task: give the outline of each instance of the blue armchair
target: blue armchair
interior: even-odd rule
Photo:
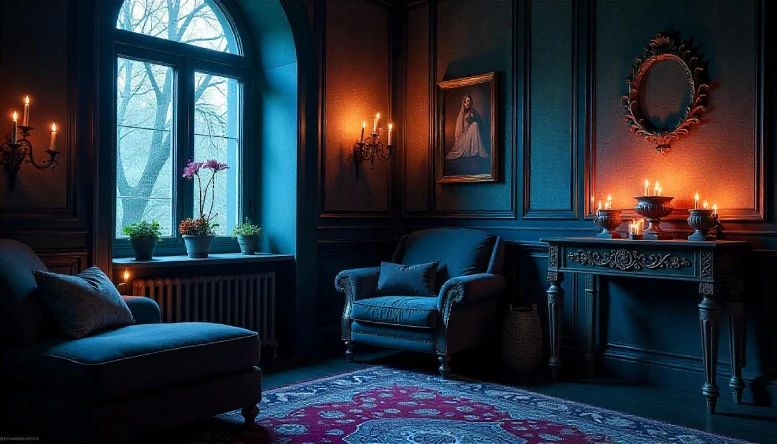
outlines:
[[[33,251],[19,242],[0,239],[0,411],[4,421],[17,424],[33,433],[58,440],[97,442],[116,441],[241,408],[247,424],[252,424],[258,413],[256,405],[261,399],[260,342],[255,332],[219,324],[201,323],[161,324],[159,307],[153,300],[142,297],[125,297],[126,302],[136,321],[135,325],[101,332],[79,339],[73,339],[62,334],[43,303],[31,270],[46,270],[45,266]]]
[[[498,237],[476,230],[456,228],[440,228],[418,231],[402,237],[392,257],[392,261],[406,266],[439,261],[436,283],[439,295],[430,297],[401,295],[375,296],[381,267],[353,269],[340,272],[335,279],[335,288],[346,296],[342,322],[342,337],[346,346],[346,357],[352,361],[354,343],[436,354],[440,363],[439,371],[444,378],[449,374],[451,356],[455,353],[486,342],[493,338],[498,298],[505,288],[505,280],[502,275],[504,242]]]

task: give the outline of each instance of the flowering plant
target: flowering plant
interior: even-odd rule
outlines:
[[[244,223],[240,224],[233,227],[233,236],[244,235],[244,236],[257,235],[261,235],[262,231],[262,228],[252,223],[250,219],[247,216]]]
[[[218,224],[211,221],[214,216],[212,213],[215,200],[215,179],[218,172],[229,168],[228,164],[219,162],[215,159],[211,159],[204,162],[196,162],[190,161],[183,170],[183,177],[192,180],[197,179],[199,191],[199,212],[196,218],[188,218],[182,221],[179,225],[179,232],[183,235],[203,235],[212,234]],[[211,175],[203,188],[200,172],[206,169],[211,170]],[[207,215],[205,212],[209,189],[211,194],[211,200]]]

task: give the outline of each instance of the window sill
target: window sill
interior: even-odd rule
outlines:
[[[113,266],[131,269],[137,269],[167,267],[172,267],[227,264],[262,263],[293,260],[295,256],[286,254],[278,254],[260,253],[253,255],[245,255],[238,253],[212,253],[206,258],[190,258],[186,255],[162,256],[155,257],[149,261],[137,261],[130,257],[122,258],[113,258]]]

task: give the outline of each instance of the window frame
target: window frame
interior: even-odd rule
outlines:
[[[242,84],[242,90],[239,131],[240,137],[239,164],[238,221],[247,216],[255,220],[257,205],[253,205],[253,212],[250,212],[249,201],[257,199],[247,190],[255,190],[258,178],[245,173],[245,168],[259,158],[246,148],[254,145],[254,131],[246,130],[246,122],[252,122],[255,103],[253,88],[254,69],[253,60],[249,57],[237,26],[228,9],[218,1],[210,0],[209,5],[220,8],[235,36],[239,50],[237,55],[114,28],[114,36],[111,64],[112,68],[111,145],[114,160],[112,165],[113,177],[111,192],[113,231],[113,257],[133,256],[133,250],[128,238],[117,236],[116,172],[117,164],[117,89],[118,59],[123,58],[165,65],[173,68],[175,86],[172,159],[174,177],[172,194],[173,202],[173,237],[163,237],[154,254],[160,256],[186,254],[183,239],[177,231],[177,226],[181,219],[192,216],[194,203],[194,183],[182,177],[181,171],[193,154],[194,148],[194,82],[195,72],[204,72],[237,80]],[[216,237],[213,241],[211,252],[239,252],[237,241],[230,236],[231,227],[226,227],[226,235]],[[124,1],[117,5],[118,13]]]

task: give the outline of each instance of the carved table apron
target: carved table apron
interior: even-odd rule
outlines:
[[[742,268],[747,242],[735,241],[638,240],[564,237],[540,239],[549,245],[548,288],[548,305],[551,355],[549,363],[554,380],[558,379],[562,363],[560,356],[561,323],[564,295],[560,284],[564,273],[580,273],[585,275],[586,312],[588,331],[588,343],[586,359],[591,376],[595,365],[596,349],[596,319],[597,276],[614,276],[698,282],[700,296],[699,311],[705,379],[702,390],[709,413],[714,413],[719,392],[716,382],[721,304],[727,305],[729,315],[732,376],[729,382],[736,403],[740,404],[745,385],[740,373],[745,361],[744,333],[745,329]]]

